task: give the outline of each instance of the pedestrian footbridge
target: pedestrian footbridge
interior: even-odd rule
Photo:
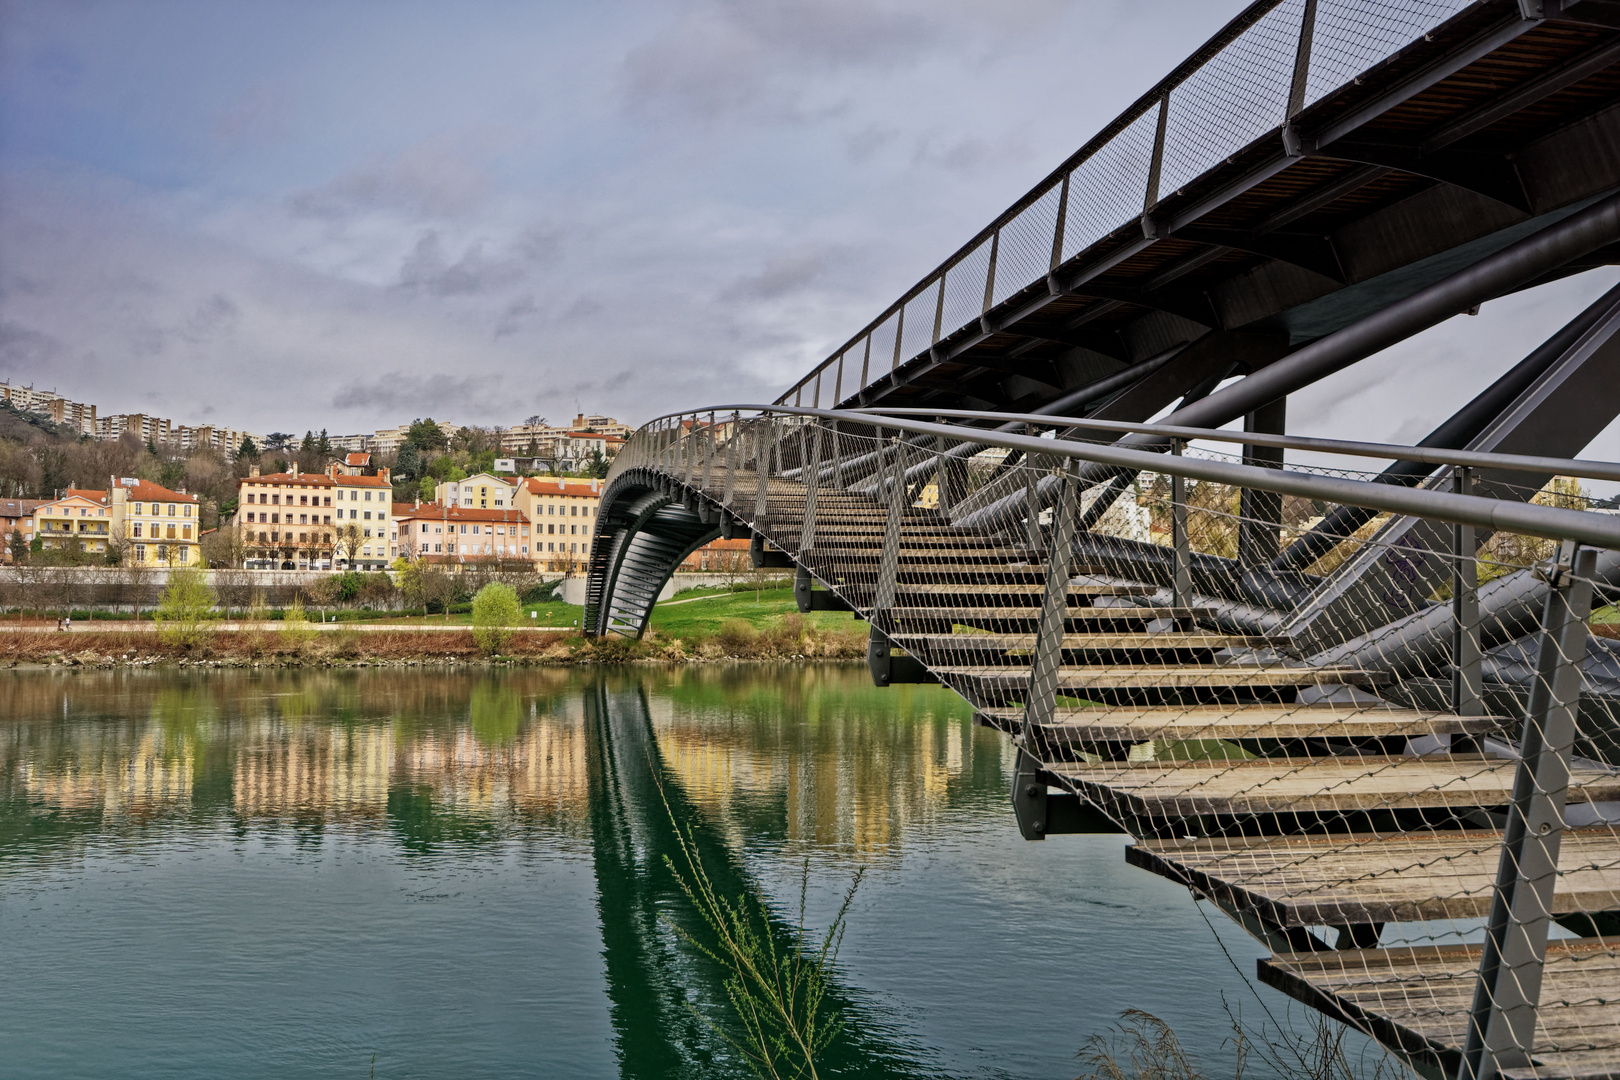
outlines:
[[[1620,590],[1620,514],[1588,493],[1620,483],[1620,464],[1575,458],[1620,412],[1620,287],[1559,327],[1415,446],[1336,442],[1287,432],[1287,396],[1419,332],[1514,291],[1615,263],[1620,244],[1620,9],[1606,0],[1295,0],[1254,4],[1086,146],[771,404],[722,404],[659,419],[634,433],[608,477],[591,554],[585,620],[588,633],[641,635],[659,590],[687,553],[716,537],[750,537],[755,564],[792,573],[801,610],[848,610],[871,625],[868,663],[876,683],[940,681],[1020,747],[1009,793],[1014,819],[1027,840],[1091,830],[1125,833],[1129,862],[1187,886],[1271,948],[1258,979],[1374,1037],[1425,1076],[1620,1077],[1620,659],[1602,635]]]

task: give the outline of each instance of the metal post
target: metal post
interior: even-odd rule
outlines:
[[[700,489],[706,492],[710,487],[713,461],[716,455],[717,430],[715,426],[712,412],[710,420],[702,440],[702,455],[703,459]]]
[[[1171,479],[1173,560],[1172,607],[1180,611],[1192,607],[1191,557],[1185,477],[1172,474]],[[1173,440],[1170,453],[1176,457],[1182,456],[1184,444],[1181,440]]]
[[[1473,525],[1453,525],[1453,605],[1454,615],[1452,705],[1454,712],[1462,716],[1483,715],[1482,690],[1482,654],[1480,638],[1480,616],[1477,591],[1477,571],[1475,533]],[[1460,467],[1454,471],[1454,490],[1459,494],[1472,494],[1472,468]]]
[[[727,441],[727,450],[722,499],[722,505],[729,508],[733,498],[739,457],[739,442],[741,438],[739,413],[734,411],[731,418],[730,435]]]
[[[803,521],[798,548],[801,556],[813,549],[815,540],[815,521],[821,446],[821,425],[812,423],[808,436],[809,440],[808,460],[802,472],[806,489]]]
[[[838,429],[838,421],[829,421],[829,428],[832,450],[832,456],[833,462],[831,478],[834,490],[844,490],[844,455],[841,448]]]
[[[695,430],[697,423],[697,416],[693,413],[692,430],[687,432],[684,440],[685,462],[685,482],[688,486],[692,485],[695,463]]]
[[[1240,492],[1238,555],[1239,564],[1246,569],[1268,565],[1279,554],[1282,498],[1279,494],[1244,487]],[[1258,408],[1245,416],[1244,427],[1245,432],[1286,435],[1286,396]],[[1262,467],[1283,468],[1285,452],[1280,448],[1244,445],[1242,463]]]
[[[942,516],[948,517],[951,504],[951,494],[948,489],[950,476],[949,471],[950,460],[948,454],[949,446],[946,436],[940,434],[936,439],[936,482],[938,509]],[[936,422],[942,424],[949,423],[945,417],[937,417]]]
[[[1038,761],[1031,753],[1035,730],[1049,725],[1054,717],[1061,666],[1063,640],[1067,626],[1069,573],[1076,529],[1076,487],[1069,468],[1066,464],[1053,509],[1053,539],[1047,557],[1043,602],[1036,631],[1020,744],[1019,761],[1013,780],[1012,801],[1020,830],[1025,840],[1044,840],[1046,829],[1046,785],[1038,778]]]
[[[1556,558],[1537,567],[1537,574],[1550,584],[1545,606],[1535,678],[1531,688],[1492,905],[1459,1076],[1460,1080],[1493,1080],[1501,1069],[1530,1067],[1539,1002],[1580,696],[1597,551],[1564,541]]]
[[[777,442],[777,421],[767,418],[765,424],[766,430],[760,435],[763,442],[756,465],[756,494],[753,524],[756,532],[761,532],[765,529],[768,506],[768,488]]]
[[[1039,461],[1035,455],[1027,454],[1024,463],[1025,480],[1027,540],[1031,553],[1038,553],[1042,550],[1043,538],[1040,525],[1040,515],[1042,508],[1038,488],[1038,479]],[[1038,434],[1033,424],[1025,424],[1026,434],[1035,438]]]
[[[891,672],[889,635],[894,625],[890,613],[896,602],[899,552],[902,536],[906,486],[905,479],[906,461],[905,442],[897,436],[894,441],[893,479],[889,490],[884,536],[879,559],[877,578],[869,620],[868,666],[875,685],[889,686]]]

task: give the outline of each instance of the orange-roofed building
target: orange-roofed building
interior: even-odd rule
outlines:
[[[373,476],[346,472],[335,462],[324,473],[299,472],[295,461],[285,473],[261,474],[256,467],[239,482],[238,508],[233,525],[241,534],[244,565],[251,569],[385,569],[390,562],[389,539],[391,529],[392,487],[386,468]]]
[[[34,509],[31,531],[46,550],[61,551],[71,548],[88,554],[104,557],[117,535],[107,491],[68,488],[55,499],[42,502]]]
[[[535,555],[543,570],[567,572],[577,569],[588,556],[600,503],[603,481],[542,476],[525,478],[517,482],[513,495],[516,505],[534,524]]]
[[[479,561],[518,561],[533,563],[531,527],[525,515],[510,507],[500,509],[454,506],[431,502],[418,504],[393,504],[396,548],[399,556],[411,560],[460,564]]]
[[[126,548],[125,562],[137,566],[202,566],[200,506],[197,496],[165,488],[149,481],[125,478],[116,480],[110,488],[113,526]]]

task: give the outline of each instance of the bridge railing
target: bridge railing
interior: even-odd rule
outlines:
[[[1069,159],[790,388],[776,403],[808,407],[833,407],[960,332],[995,326],[1000,312],[1048,290],[1049,278],[1062,268],[1065,275],[1084,280],[1135,252],[1118,241],[1126,232],[1141,242],[1155,205],[1256,142],[1274,138],[1286,122],[1322,98],[1359,77],[1469,6],[1471,0],[1258,0]]]
[[[1472,1076],[1620,1042],[1613,1017],[1588,1004],[1602,962],[1620,972],[1620,954],[1593,935],[1620,931],[1620,659],[1620,519],[1589,492],[1620,480],[1620,465],[1035,416],[974,415],[992,431],[907,413],[754,406],[664,418],[636,432],[617,459],[607,484],[658,485],[692,513],[797,565],[802,610],[851,609],[871,623],[873,677],[895,681],[933,676],[960,692],[1025,751],[1013,791],[1060,791],[1138,839],[1132,857],[1214,903],[1278,951],[1267,977],[1414,1058],[1456,1073],[1464,1048]],[[1096,442],[1122,429],[1164,437],[1171,451],[1160,455]],[[1427,465],[1392,482],[1386,462]],[[1021,827],[1058,814],[1024,806]]]

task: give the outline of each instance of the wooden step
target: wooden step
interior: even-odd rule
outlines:
[[[1480,963],[1480,945],[1451,945],[1341,952],[1283,953],[1257,962],[1261,981],[1328,1015],[1345,1017],[1389,1046],[1398,1047],[1425,1065],[1455,1076],[1460,1061]],[[1616,1030],[1616,1003],[1620,1001],[1620,939],[1595,938],[1549,942],[1533,1046],[1534,1067],[1504,1069],[1500,1074],[1504,1080],[1609,1080],[1620,1075],[1620,1042]]]
[[[1294,687],[1323,685],[1372,684],[1383,676],[1351,668],[1292,667],[1231,662],[1220,664],[1065,665],[1059,669],[1056,691],[1082,693],[1088,689],[1164,688],[1175,689],[1195,689],[1225,687]],[[1022,691],[1028,688],[1029,676],[1026,666],[930,666],[939,675],[977,684],[982,688]]]
[[[1291,640],[1286,637],[1227,635],[1215,633],[1166,631],[1161,633],[1064,634],[1061,647],[1064,651],[1195,652],[1207,653],[1231,649],[1255,649],[1288,645]],[[963,655],[983,653],[1031,653],[1035,646],[1035,635],[1031,633],[954,633],[903,635],[908,649],[914,644],[920,650],[943,654]]]
[[[1510,800],[1516,761],[1469,755],[1427,755],[1419,757],[1385,757],[1371,755],[1324,758],[1267,758],[1244,761],[1201,761],[1083,764],[1053,761],[1044,767],[1063,783],[1118,817],[1134,816],[1181,820],[1207,814],[1236,815],[1299,813],[1327,814],[1396,809],[1443,808],[1467,809],[1505,806]],[[1578,765],[1571,769],[1570,803],[1620,800],[1620,773]]]
[[[1386,707],[1358,707],[1338,705],[1266,705],[1058,707],[1052,723],[1041,727],[1048,740],[1067,743],[1226,740],[1360,739],[1494,733],[1508,725],[1506,719],[1493,717],[1461,717],[1456,714]],[[1024,710],[1019,707],[980,711],[986,722],[1007,731],[1022,730]]]
[[[1255,840],[1214,838],[1188,841],[1146,840],[1127,849],[1127,861],[1210,896],[1228,908],[1255,912],[1273,926],[1291,927],[1483,918],[1489,914],[1501,851],[1501,833],[1491,830],[1429,831],[1393,835],[1319,836]],[[1620,912],[1620,837],[1610,828],[1572,829],[1563,834],[1552,914]]]
[[[1033,627],[1038,621],[1041,608],[1034,606],[898,606],[890,610],[889,617],[893,626],[908,627],[919,633],[929,630],[948,631],[951,626],[992,627],[998,631],[1019,627]],[[1157,620],[1190,620],[1209,615],[1209,608],[1177,609],[1146,607],[1072,607],[1065,614],[1065,629],[1085,631],[1093,627],[1141,624]]]
[[[960,582],[946,591],[930,585],[902,584],[897,591],[897,597],[905,601],[905,606],[926,606],[930,601],[942,605],[957,605],[967,601],[995,601],[997,606],[1021,606],[1038,608],[1045,596],[1045,584],[980,584],[972,582]],[[1084,584],[1067,586],[1066,594],[1070,603],[1091,598],[1151,595],[1156,589],[1150,586]]]

